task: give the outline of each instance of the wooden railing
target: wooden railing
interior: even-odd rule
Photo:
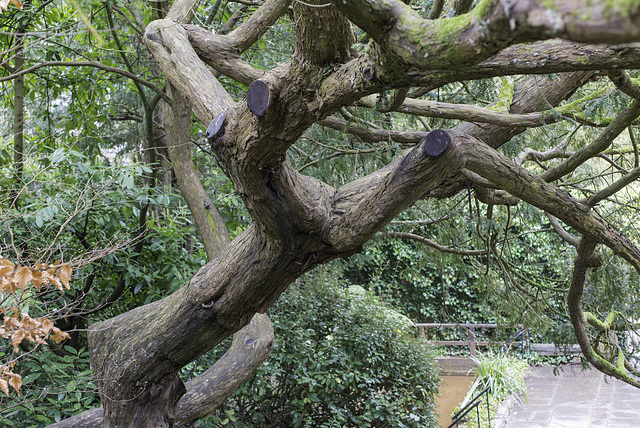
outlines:
[[[418,329],[419,337],[423,338],[433,344],[439,346],[469,346],[470,355],[475,356],[477,347],[480,346],[488,346],[489,344],[506,345],[506,342],[498,342],[477,340],[476,331],[478,329],[517,328],[520,332],[523,328],[523,325],[519,324],[515,326],[507,326],[495,324],[473,324],[463,323],[459,324],[451,323],[419,323],[415,325]],[[430,340],[425,331],[432,328],[464,328],[467,332],[467,340]],[[524,341],[509,342],[508,346],[522,346]]]

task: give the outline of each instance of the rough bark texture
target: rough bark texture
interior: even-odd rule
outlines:
[[[181,426],[212,414],[220,404],[252,375],[254,371],[270,354],[273,346],[274,336],[272,325],[268,317],[263,314],[256,314],[252,320],[245,328],[234,334],[232,345],[225,355],[206,371],[186,384],[186,393],[181,397],[175,412],[175,426]],[[50,426],[50,428],[98,428],[104,425],[103,408],[89,410]]]
[[[188,109],[181,104],[181,96],[205,128],[217,116],[221,120],[210,140],[212,150],[246,206],[254,223],[213,258],[180,290],[164,299],[91,326],[89,334],[92,367],[104,406],[104,427],[169,427],[199,417],[196,411],[185,417],[182,409],[198,407],[200,382],[208,378],[224,384],[229,378],[216,370],[186,388],[193,391],[193,401],[182,401],[185,387],[178,376],[179,369],[249,323],[256,313],[264,313],[293,280],[323,262],[351,255],[394,217],[420,198],[451,196],[472,180],[478,188],[498,189],[504,201],[523,200],[550,213],[584,235],[589,242],[604,244],[640,270],[640,252],[633,243],[599,216],[590,206],[528,171],[494,150],[526,128],[463,124],[454,131],[438,129],[434,135],[415,134],[409,137],[421,139],[412,149],[379,170],[337,188],[295,171],[286,158],[287,149],[315,122],[336,123],[329,115],[381,90],[398,89],[387,108],[401,108],[409,84],[431,88],[454,81],[517,73],[532,74],[573,71],[551,81],[545,77],[525,79],[516,87],[510,113],[525,114],[554,107],[592,77],[592,70],[637,65],[638,46],[623,50],[575,43],[632,43],[640,41],[640,7],[637,1],[612,6],[610,1],[555,2],[554,8],[547,8],[548,1],[506,2],[502,0],[483,0],[468,14],[450,20],[426,21],[397,0],[335,0],[330,7],[321,2],[297,3],[293,8],[297,42],[291,60],[268,71],[259,71],[239,59],[238,52],[253,44],[288,8],[288,1],[268,0],[246,21],[228,35],[217,36],[187,25],[197,1],[177,0],[165,18],[154,21],[146,28],[145,43],[173,88],[176,130],[184,127]],[[258,78],[269,99],[256,110],[245,99],[235,103],[204,63],[248,86]],[[580,62],[558,50],[551,64],[521,61],[542,47],[566,47],[569,42],[539,41],[557,37],[567,39],[576,48],[587,46],[595,55]],[[353,38],[350,21],[366,31],[373,41],[365,51],[353,57],[350,49]],[[608,131],[612,136],[637,116],[635,104]],[[184,142],[173,148],[176,165],[187,159]],[[194,213],[204,201],[201,190],[195,190]],[[247,340],[235,343],[236,350],[252,344]]]
[[[202,238],[208,258],[212,260],[230,241],[223,219],[205,190],[198,176],[193,164],[191,142],[190,138],[191,110],[187,105],[183,96],[174,90],[170,90],[172,105],[164,112],[165,122],[165,129],[170,141],[167,147],[172,166],[182,194],[190,210]]]

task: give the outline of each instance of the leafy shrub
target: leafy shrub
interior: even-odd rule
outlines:
[[[92,382],[92,377],[89,365],[89,352],[83,348],[78,351],[68,346],[64,346],[64,354],[56,355],[45,347],[39,347],[24,356],[19,365],[23,379],[23,383],[20,395],[5,396],[0,393],[0,426],[7,427],[34,428],[44,427],[87,409],[100,406],[99,398],[96,387]],[[0,360],[6,356],[0,351]]]
[[[433,357],[426,345],[414,337],[414,326],[410,320],[385,306],[374,296],[360,287],[345,288],[331,277],[332,273],[326,269],[308,276],[291,287],[273,307],[270,314],[276,334],[275,348],[269,359],[258,369],[256,373],[226,404],[227,411],[208,421],[209,426],[248,426],[252,427],[275,426],[302,427],[436,427],[433,400],[438,388],[438,380]]]

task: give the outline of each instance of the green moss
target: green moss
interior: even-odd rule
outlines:
[[[445,37],[458,33],[469,25],[475,17],[479,21],[484,20],[489,11],[490,6],[494,2],[491,0],[483,0],[478,3],[476,7],[468,13],[450,18],[444,18],[436,21],[436,31],[441,35]]]
[[[214,219],[210,212],[207,210],[205,210],[208,223],[209,223],[211,229],[216,236],[218,232],[216,224]]]
[[[513,79],[506,77],[502,78],[501,88],[498,97],[498,101],[492,106],[488,109],[495,111],[508,112],[510,106],[512,102],[514,91],[514,84]]]
[[[480,0],[474,9],[468,13],[456,17],[433,20],[425,20],[410,12],[400,14],[398,18],[398,26],[402,29],[399,33],[397,43],[408,42],[406,51],[399,54],[403,59],[410,63],[422,54],[425,59],[433,52],[432,40],[436,40],[436,62],[440,64],[456,63],[469,54],[459,49],[461,35],[475,23],[479,25],[487,19],[492,9],[493,0]],[[430,41],[430,48],[426,49],[427,43],[424,41]]]
[[[562,114],[567,113],[579,113],[583,111],[581,105],[586,102],[604,96],[610,88],[602,88],[604,89],[597,90],[590,93],[586,96],[570,103],[563,105],[555,110]]]
[[[632,7],[636,6],[636,7],[640,6],[640,0],[606,0],[604,6],[603,14],[605,18],[609,17],[613,15],[619,15],[626,18],[630,18]]]

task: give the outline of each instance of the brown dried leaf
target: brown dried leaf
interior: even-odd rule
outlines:
[[[52,276],[50,278],[51,281],[54,285],[56,289],[62,292],[64,291],[63,287],[59,278]]]
[[[18,352],[18,347],[19,345],[25,337],[26,333],[24,329],[17,329],[19,330],[15,330],[11,336],[11,344],[14,348],[14,352]]]
[[[46,318],[43,317],[38,320],[45,335],[50,333],[49,332],[53,329],[54,329],[54,323],[50,320]]]
[[[61,266],[57,274],[65,288],[69,290],[70,289],[70,285],[69,284],[71,276],[72,270],[70,266],[66,264],[62,266]]]
[[[23,4],[18,0],[10,0],[18,9],[22,9],[23,8]]]
[[[0,258],[0,276],[9,275],[13,272],[15,267],[9,260],[2,258]]]
[[[9,395],[8,382],[2,377],[0,377],[0,391],[4,392],[7,395]],[[1,8],[1,3],[0,6]],[[1,1],[3,0],[0,0]]]
[[[8,383],[18,394],[19,396],[22,383],[22,379],[20,375],[18,374],[13,373],[9,373],[9,379]]]
[[[13,276],[13,282],[19,287],[23,290],[26,285],[33,277],[31,268],[22,266],[18,268],[15,272]]]
[[[3,277],[1,278],[0,279],[0,292],[6,292],[12,294],[15,292],[16,287],[11,278],[7,277]]]
[[[49,338],[59,343],[64,340],[69,339],[70,339],[70,335],[66,332],[61,331],[59,328],[55,327],[53,328],[54,334]]]
[[[36,289],[38,291],[40,291],[41,287],[44,282],[43,278],[43,274],[46,275],[46,273],[36,269],[35,269],[33,270],[32,271],[32,279],[31,281],[33,285]]]

